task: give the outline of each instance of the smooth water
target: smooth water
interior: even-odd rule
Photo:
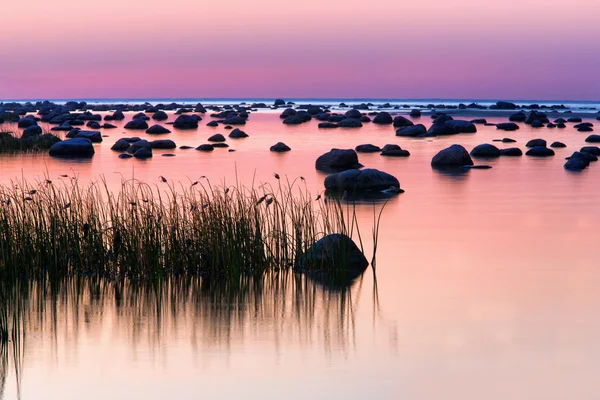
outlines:
[[[187,184],[205,174],[212,182],[275,183],[274,172],[293,179],[303,175],[311,192],[320,193],[325,175],[314,170],[314,159],[332,147],[351,148],[364,143],[395,143],[412,152],[409,158],[386,158],[376,154],[359,154],[362,164],[396,175],[406,192],[388,203],[383,214],[377,254],[376,282],[371,269],[347,291],[330,291],[308,282],[249,290],[229,296],[202,291],[194,283],[168,284],[152,290],[118,287],[109,282],[66,283],[52,290],[35,289],[19,369],[12,362],[5,368],[4,399],[22,399],[245,398],[509,399],[597,399],[600,346],[600,271],[597,252],[600,221],[600,166],[594,164],[579,174],[563,170],[564,158],[581,147],[587,134],[572,129],[533,129],[523,124],[518,132],[501,132],[492,127],[479,125],[477,134],[425,139],[397,138],[392,127],[367,124],[361,129],[318,130],[316,120],[299,126],[285,126],[274,113],[253,113],[244,129],[251,137],[227,141],[236,152],[218,149],[209,154],[193,150],[155,151],[153,160],[121,160],[109,147],[121,136],[147,136],[120,128],[127,122],[116,122],[90,162],[70,162],[41,155],[0,155],[0,183],[7,183],[16,178],[60,180],[63,173],[87,181],[102,176],[116,189],[121,179],[134,177],[160,186],[159,175]],[[539,137],[568,144],[551,158],[508,157],[478,162],[494,166],[489,170],[473,170],[461,175],[445,175],[430,169],[431,157],[441,149],[458,142],[468,148],[507,136],[519,141],[513,144],[495,143],[500,147],[524,147],[527,140]],[[174,140],[178,146],[203,144],[210,135],[227,130],[205,127],[206,117],[197,131],[179,131],[150,138]],[[370,235],[374,207],[362,203],[357,209],[365,237]],[[272,154],[268,148],[281,140],[293,149],[287,154]],[[177,157],[160,157],[162,152],[173,152]],[[487,117],[490,122],[506,121],[499,117]],[[430,119],[425,116],[419,120],[428,126]]]

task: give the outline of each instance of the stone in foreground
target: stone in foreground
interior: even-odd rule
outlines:
[[[88,158],[94,155],[95,151],[91,140],[83,138],[73,138],[53,144],[49,151],[50,156],[56,157],[77,158]]]
[[[466,149],[462,145],[455,144],[442,150],[436,154],[433,158],[431,162],[431,166],[435,168],[457,168],[461,167],[465,165],[472,165],[474,164],[469,154]]]

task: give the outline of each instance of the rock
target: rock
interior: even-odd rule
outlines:
[[[26,128],[23,132],[21,137],[24,139],[32,137],[36,137],[42,134],[42,128],[36,124],[37,125],[32,125]]]
[[[86,124],[86,128],[87,127],[91,129],[100,129],[101,127],[101,125],[96,121],[90,121]]]
[[[144,130],[148,129],[148,126],[147,121],[141,118],[135,118],[130,121],[126,124],[124,128],[126,129],[135,130]]]
[[[578,133],[579,132],[592,132],[593,130],[593,128],[589,126],[581,126],[577,128]]]
[[[135,154],[138,150],[143,148],[151,151],[151,147],[150,143],[146,140],[138,140],[140,141],[133,142],[127,150],[127,152],[131,154]]]
[[[223,122],[224,124],[231,125],[245,125],[246,123],[246,119],[240,116],[234,115],[232,116],[228,116]]]
[[[517,141],[511,138],[503,138],[501,141],[504,143],[514,143]]]
[[[118,139],[111,148],[111,150],[118,151],[125,151],[130,147],[131,143],[125,139]]]
[[[211,121],[205,126],[210,127],[217,127],[219,125],[217,121]]]
[[[94,143],[99,143],[103,141],[102,136],[100,132],[98,131],[78,131],[76,135],[75,134],[75,138],[83,138],[88,139]]]
[[[146,130],[146,133],[149,134],[167,134],[172,132],[168,129],[160,125],[156,124]]]
[[[337,128],[338,126],[337,124],[329,122],[322,122],[318,124],[318,128],[321,129],[326,129]]]
[[[283,121],[283,123],[287,125],[297,125],[305,122],[305,120],[303,118],[296,115],[295,115],[287,117]]]
[[[425,137],[429,137],[442,136],[452,135],[456,134],[456,133],[452,127],[448,125],[444,122],[439,123],[435,121],[430,127],[425,134],[421,136]]]
[[[155,140],[151,142],[150,143],[150,147],[153,149],[174,149],[177,147],[174,141],[170,140]]]
[[[275,152],[286,152],[291,150],[292,149],[282,142],[278,142],[278,143],[270,147],[270,151]]]
[[[228,136],[233,139],[248,138],[246,137],[250,136],[243,131],[237,128],[236,128],[232,130]]]
[[[578,117],[571,117],[567,119],[567,122],[574,123],[578,123],[582,122],[582,118]]]
[[[414,124],[413,122],[406,118],[402,116],[399,115],[395,117],[393,121],[393,126],[396,127],[404,127],[413,126]]]
[[[32,126],[37,125],[37,122],[34,117],[29,116],[24,118],[19,119],[17,124],[18,128],[28,128]]]
[[[300,256],[295,267],[296,269],[309,274],[323,283],[339,285],[346,285],[358,277],[365,271],[369,264],[364,255],[350,237],[342,234],[331,234],[324,237],[310,246],[306,252]]]
[[[324,184],[326,189],[336,191],[346,191],[350,193],[372,191],[378,191],[385,190],[391,187],[399,188],[400,184],[395,177],[385,172],[374,169],[369,169],[359,170],[353,169],[333,174],[326,177]]]
[[[355,109],[350,109],[352,110],[348,110],[344,115],[346,118],[359,119],[362,115],[362,114],[359,110]]]
[[[489,165],[466,165],[461,167],[462,170],[481,169],[490,169],[493,167]]]
[[[195,149],[197,150],[206,152],[210,152],[214,150],[214,146],[210,144],[203,144],[199,146]]]
[[[588,167],[589,166],[589,162],[582,158],[583,157],[576,156],[577,152],[572,155],[564,165],[565,170],[576,171],[580,171]]]
[[[150,119],[145,113],[141,112],[136,114],[135,114],[132,119],[139,119],[144,120],[146,121]]]
[[[194,116],[186,114],[182,114],[177,117],[173,124],[174,128],[182,130],[188,130],[197,129],[199,120]]]
[[[516,122],[525,122],[527,118],[527,116],[524,112],[520,111],[521,112],[518,112],[509,116],[509,121]]]
[[[163,121],[168,120],[168,115],[166,112],[162,111],[158,111],[153,114],[152,119],[156,121]]]
[[[498,101],[495,106],[494,106],[489,107],[495,109],[508,110],[512,110],[517,109],[517,105],[513,103],[504,101]]]
[[[442,150],[436,154],[433,158],[431,162],[431,166],[435,168],[442,168],[461,167],[465,165],[473,165],[473,162],[469,154],[463,146],[455,144]]]
[[[600,156],[600,148],[597,146],[585,146],[580,149],[580,152],[592,154],[596,156]]]
[[[417,109],[413,109],[413,111],[412,109],[409,115],[412,117],[421,117],[421,111]]]
[[[454,133],[460,134],[461,133],[476,133],[477,131],[476,125],[469,121],[461,120],[450,120],[445,122],[445,124],[449,126],[453,129]]]
[[[185,145],[183,146],[178,147],[183,150],[187,150],[195,148],[192,146],[187,146]]]
[[[134,152],[133,155],[133,156],[138,159],[145,159],[150,158],[153,156],[152,151],[151,149],[145,148],[141,148]]]
[[[126,153],[121,153],[123,154],[119,154],[118,158],[123,159],[128,159],[134,157],[130,154]]]
[[[211,143],[214,149],[215,148],[228,148],[229,146],[228,144],[220,142],[216,142],[218,143]]]
[[[416,124],[418,125],[404,126],[399,128],[396,132],[396,136],[407,137],[418,137],[426,134],[427,130],[424,125],[420,124]]]
[[[361,144],[363,145],[358,145],[355,149],[356,152],[361,153],[369,153],[380,152],[381,148],[377,146],[370,144]]]
[[[485,124],[483,125],[487,124],[487,120],[483,118],[479,119],[475,119],[470,121],[471,123],[476,124]]]
[[[544,127],[544,125],[541,121],[537,120],[535,120],[531,123],[531,127],[534,128],[540,128]]]
[[[555,152],[551,149],[544,146],[535,146],[537,147],[533,147],[529,150],[526,153],[527,156],[539,157],[543,157],[554,156]]]
[[[410,156],[410,153],[406,150],[401,149],[401,147],[395,144],[386,144],[383,148],[380,155],[384,156],[399,157],[406,157]]]
[[[472,157],[483,158],[496,158],[500,156],[500,150],[495,146],[491,144],[480,144],[473,148],[470,154]]]
[[[115,129],[118,127],[114,125],[109,123],[104,123],[102,126],[103,129]]]
[[[293,109],[291,108],[287,108],[280,114],[280,118],[283,119],[285,119],[292,116],[295,116],[297,112]]]
[[[555,141],[549,146],[552,148],[565,148],[566,146],[565,144],[561,142]]]
[[[526,145],[526,147],[530,148],[535,147],[546,147],[547,145],[547,144],[546,140],[542,139],[533,139],[529,141],[528,141]]]
[[[589,163],[598,161],[598,157],[596,155],[586,152],[574,152],[571,156],[566,159],[570,159],[574,157],[578,157],[583,159],[587,162]]]
[[[563,123],[560,123],[556,124],[556,127],[560,129],[562,129],[566,128],[566,125]]]
[[[163,157],[174,157],[177,155],[170,153],[165,153],[160,155]]]
[[[351,118],[346,118],[338,123],[337,125],[338,127],[347,128],[359,128],[363,126],[363,125],[359,120]]]
[[[350,169],[358,169],[363,166],[358,161],[357,153],[351,149],[344,150],[335,148],[317,158],[315,165],[316,169],[325,172],[338,172]]]
[[[600,143],[600,135],[592,134],[593,135],[589,135],[585,140],[585,142],[592,143]]]
[[[519,129],[519,126],[515,123],[510,122],[506,123],[502,123],[496,124],[496,128],[499,130],[510,131],[515,131]]]
[[[374,118],[372,121],[375,124],[384,124],[382,125],[392,124],[393,122],[392,116],[387,112],[379,112]]]
[[[276,99],[274,102],[274,106],[278,107],[281,106],[285,106],[286,104],[286,102],[282,99]]]
[[[207,140],[210,142],[224,142],[226,141],[225,137],[221,134],[217,134],[210,136]]]
[[[513,148],[500,149],[500,155],[502,156],[506,156],[515,157],[522,156],[523,154],[522,150],[518,148],[513,147]]]
[[[57,157],[89,158],[94,155],[95,151],[91,140],[83,138],[73,138],[56,143],[50,148],[49,152],[50,156]]]

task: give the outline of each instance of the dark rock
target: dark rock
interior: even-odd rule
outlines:
[[[396,132],[396,136],[409,137],[416,137],[424,135],[428,132],[424,125],[420,124],[416,124],[418,125],[404,126],[399,128]]]
[[[85,125],[89,128],[92,129],[100,129],[101,127],[100,123],[99,123],[96,121],[90,121]]]
[[[580,171],[588,167],[590,163],[583,158],[575,155],[578,153],[574,153],[568,160],[564,165],[565,170],[576,171]]]
[[[102,126],[102,128],[107,129],[115,129],[118,127],[114,125],[109,123],[104,123]]]
[[[225,142],[226,140],[226,138],[221,134],[215,134],[206,139],[210,142]]]
[[[470,154],[472,157],[483,158],[496,158],[500,156],[500,149],[493,145],[489,144],[480,144],[473,148]]]
[[[329,122],[321,122],[318,124],[318,128],[321,129],[326,129],[337,128],[338,126],[337,124]]]
[[[379,191],[388,189],[391,187],[399,188],[400,184],[395,177],[385,172],[374,169],[355,170],[355,169],[333,174],[326,177],[324,184],[326,189],[334,191],[346,191],[350,193],[370,191]]]
[[[413,126],[414,124],[413,122],[406,118],[402,116],[399,115],[395,117],[393,121],[393,126],[396,127],[402,127]]]
[[[73,138],[56,143],[50,148],[49,152],[50,156],[56,157],[79,158],[88,158],[93,156],[95,152],[92,142],[88,139],[82,138]]]
[[[551,143],[550,147],[553,148],[564,148],[567,146],[564,143],[556,141],[556,142]]]
[[[278,107],[279,106],[285,106],[286,104],[286,102],[282,99],[276,99],[274,102],[274,106]]]
[[[199,146],[195,149],[197,150],[206,152],[210,152],[214,150],[214,146],[210,144],[203,144]]]
[[[181,114],[176,119],[173,124],[174,128],[182,130],[188,130],[197,129],[199,120],[195,116],[186,114]]]
[[[141,118],[135,118],[137,119],[133,119],[126,124],[124,128],[126,129],[135,130],[144,130],[148,129],[148,126],[147,121]]]
[[[462,145],[455,144],[442,150],[436,154],[433,158],[431,162],[431,166],[435,168],[457,167],[461,167],[464,165],[473,165],[473,162],[469,154],[466,149]]]
[[[450,120],[445,122],[445,124],[449,126],[453,129],[454,133],[460,134],[461,133],[476,133],[477,131],[476,125],[469,121],[461,120]]]
[[[359,119],[362,115],[362,114],[359,110],[355,109],[350,109],[352,110],[349,110],[344,114],[346,118]]]
[[[246,123],[246,119],[240,116],[234,115],[230,116],[228,116],[223,122],[224,124],[231,125],[245,125]]]
[[[582,118],[578,117],[571,117],[567,119],[567,122],[573,123],[577,123],[582,122]]]
[[[158,111],[153,114],[152,119],[156,121],[163,121],[168,120],[168,115],[166,112],[162,111]]]
[[[539,157],[543,157],[554,156],[555,152],[551,149],[544,146],[535,146],[537,147],[533,147],[529,150],[526,153],[527,156]]]
[[[312,245],[299,259],[295,268],[312,276],[325,284],[332,285],[347,285],[362,274],[369,265],[364,255],[350,237],[342,234],[331,234],[324,237]]]
[[[546,147],[547,145],[547,144],[546,140],[542,139],[533,139],[529,141],[528,141],[526,145],[526,147],[530,148],[535,147]]]
[[[118,151],[125,151],[130,147],[131,143],[125,139],[118,139],[111,148],[111,150]]]
[[[146,140],[138,140],[140,141],[133,142],[127,150],[127,152],[131,154],[135,154],[138,150],[143,148],[144,149],[151,150],[151,146],[149,142]]]
[[[374,118],[372,121],[375,124],[384,124],[382,125],[392,124],[393,122],[392,116],[387,112],[379,112]]]
[[[579,132],[592,132],[593,130],[593,128],[588,126],[581,126],[577,128],[578,133]]]
[[[518,108],[516,104],[510,102],[502,101],[498,101],[495,106],[494,106],[489,107],[495,109],[508,110],[513,110]]]
[[[587,152],[574,152],[571,156],[566,159],[570,159],[574,157],[578,157],[583,159],[587,162],[597,162],[599,158],[595,155]]]
[[[592,134],[593,135],[589,135],[586,139],[585,142],[592,143],[600,143],[600,135]]]
[[[480,119],[475,119],[470,121],[471,123],[476,124],[485,124],[483,125],[487,124],[487,120],[482,118]]]
[[[359,128],[363,126],[363,124],[357,119],[350,118],[346,118],[338,123],[337,125],[338,127],[347,128]]]
[[[282,142],[278,142],[278,143],[270,147],[270,151],[275,152],[286,152],[291,150],[292,149]]]
[[[287,108],[280,114],[280,118],[283,119],[285,119],[292,116],[295,116],[297,112],[293,109],[291,108]]]
[[[345,150],[341,149],[336,149],[334,148],[319,157],[316,161],[315,166],[317,170],[328,172],[338,172],[350,169],[358,169],[363,166],[358,162],[358,158],[357,154],[354,150],[350,149]]]
[[[305,120],[301,117],[295,115],[287,117],[283,121],[283,123],[287,125],[297,125],[305,122]]]
[[[211,143],[214,148],[227,148],[230,146],[226,143],[219,142],[215,143]]]
[[[78,131],[76,135],[75,134],[75,138],[83,138],[88,139],[94,143],[99,143],[103,141],[102,136],[100,132],[96,131]]]
[[[18,128],[28,128],[32,126],[37,125],[37,120],[36,122],[35,118],[29,116],[24,118],[19,119],[17,124]]]
[[[413,111],[412,109],[409,115],[412,117],[421,117],[421,111],[417,109],[413,109]]]
[[[592,154],[596,156],[600,156],[600,148],[597,146],[585,146],[580,149],[580,152]]]
[[[509,121],[516,122],[525,122],[527,118],[527,115],[523,112],[521,111],[514,114],[513,114],[509,117]]]
[[[150,119],[151,118],[144,113],[142,112],[135,114],[132,119],[134,120],[137,119],[145,120],[146,121]]]
[[[355,149],[356,152],[361,153],[369,153],[380,152],[381,148],[377,146],[370,144],[361,144],[363,145],[358,145]]]
[[[167,134],[172,132],[168,129],[160,125],[156,124],[146,130],[146,133],[149,134]]]
[[[150,158],[153,156],[152,151],[151,149],[145,148],[141,148],[134,152],[133,155],[133,156],[138,159],[145,159]]]
[[[217,121],[211,121],[205,126],[210,127],[217,127],[219,125]]]
[[[461,167],[462,170],[481,169],[490,169],[493,167],[489,165],[465,165]]]
[[[133,155],[126,153],[121,153],[123,154],[119,154],[118,158],[123,159],[128,159],[133,157]]]
[[[243,131],[237,128],[236,128],[232,130],[228,136],[233,139],[237,139],[246,138],[250,135],[247,134]]]
[[[500,151],[500,155],[502,156],[506,156],[515,157],[522,156],[523,154],[522,150],[518,148],[516,148],[512,147],[514,148],[510,148],[502,149]]]
[[[406,150],[401,149],[401,147],[395,144],[386,144],[383,148],[381,152],[382,157],[383,156],[400,157],[406,157],[410,156],[410,153]]]
[[[21,137],[24,139],[27,138],[32,137],[36,137],[42,134],[42,128],[36,124],[37,125],[32,125],[26,128],[23,132]]]
[[[177,147],[174,141],[170,140],[155,140],[149,143],[152,149],[174,149]]]
[[[519,126],[515,123],[510,122],[506,123],[502,123],[496,124],[496,128],[499,130],[510,131],[515,131],[519,129]]]

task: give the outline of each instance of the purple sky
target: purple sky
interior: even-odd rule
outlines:
[[[416,2],[381,0],[354,3],[340,0],[307,0],[299,2],[229,0],[227,4],[192,0],[155,1],[107,0],[100,3],[69,0],[56,0],[51,4],[35,0],[31,2],[13,2],[3,6],[3,22],[0,26],[0,98],[209,97],[496,98],[516,99],[600,100],[600,53],[597,49],[600,38],[600,1],[594,0],[519,0],[490,1],[476,0],[423,0]]]

